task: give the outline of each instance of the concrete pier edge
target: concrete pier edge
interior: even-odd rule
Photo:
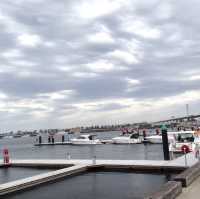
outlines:
[[[182,187],[181,182],[171,181],[169,181],[163,185],[159,190],[152,194],[144,198],[145,199],[175,199],[178,195],[182,193]]]
[[[191,167],[187,169],[178,175],[174,178],[175,181],[179,181],[181,182],[183,187],[186,187],[190,185],[194,180],[200,176],[200,162],[197,163]]]

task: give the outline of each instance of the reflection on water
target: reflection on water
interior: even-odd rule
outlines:
[[[157,190],[166,182],[166,178],[164,175],[146,174],[125,173],[115,172],[99,172],[95,173],[91,172],[93,173],[88,173],[78,176],[73,177],[66,180],[59,181],[55,183],[47,184],[40,187],[35,187],[34,189],[22,192],[4,197],[4,199],[31,199],[35,198],[40,199],[53,199],[57,198],[62,199],[103,199],[107,198],[112,199],[128,199],[141,198]]]

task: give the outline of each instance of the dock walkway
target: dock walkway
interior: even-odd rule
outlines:
[[[27,188],[31,187],[44,183],[62,178],[64,177],[73,175],[84,172],[88,169],[86,168],[90,165],[77,165],[67,168],[61,169],[54,171],[34,176],[11,182],[5,183],[0,185],[0,195],[4,195],[8,193],[11,193],[16,191],[23,190]]]
[[[143,171],[150,170],[148,171],[156,170],[154,171],[181,170],[190,167],[194,165],[199,161],[195,158],[193,153],[188,153],[186,156],[186,165],[185,162],[185,156],[182,156],[174,160],[169,161],[159,160],[109,160],[103,159],[105,160],[99,159],[22,159],[24,160],[18,159],[11,159],[11,167],[50,167],[54,168],[59,167],[61,169],[46,173],[7,183],[0,185],[0,195],[2,195],[20,190],[23,190],[40,184],[59,179],[64,177],[78,174],[83,173],[91,169],[101,167],[108,169],[132,169],[136,171]],[[0,160],[0,167],[4,163]]]
[[[41,143],[35,143],[34,146],[46,146],[59,145],[71,145],[71,142],[70,141],[67,141],[63,142],[58,142],[50,143],[52,142],[48,143],[49,142]]]
[[[12,159],[10,163],[14,166],[38,166],[36,165],[45,166],[63,166],[63,167],[71,165],[86,165],[94,164],[94,160],[96,165],[122,165],[143,166],[172,167],[190,167],[197,163],[199,161],[195,157],[193,153],[190,153],[186,154],[186,158],[184,155],[180,157],[173,160],[168,161],[160,160],[119,160],[99,159],[49,159]],[[0,166],[3,166],[3,163],[1,159],[0,162]]]
[[[200,195],[200,177],[198,177],[191,185],[186,188],[184,188],[182,189],[182,193],[176,198],[179,199],[198,199]]]

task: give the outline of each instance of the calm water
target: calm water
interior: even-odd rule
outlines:
[[[45,159],[49,158],[52,159],[66,158],[69,152],[72,158],[83,159],[92,158],[95,154],[98,159],[144,159],[159,160],[163,159],[162,146],[158,144],[150,145],[137,144],[127,145],[119,145],[107,144],[92,146],[86,145],[88,146],[73,146],[69,145],[59,146],[42,146],[38,147],[33,145],[36,138],[34,136],[33,138],[29,137],[23,137],[25,138],[5,139],[0,139],[0,150],[2,151],[3,148],[6,147],[8,148],[12,158],[17,159],[28,159],[32,158]],[[120,132],[108,132],[106,133],[98,133],[98,137],[108,139],[115,136],[119,136]],[[55,139],[60,142],[61,136],[59,136]],[[47,138],[43,141],[47,142]]]
[[[14,167],[10,168],[0,168],[0,184],[16,180],[28,177],[32,177],[31,176],[47,172],[51,171],[53,171],[49,169],[45,169],[29,168],[17,168]]]
[[[135,199],[141,198],[157,190],[166,182],[166,178],[164,175],[146,174],[121,173],[115,172],[99,172],[95,173],[88,173],[78,176],[54,183],[43,185],[39,187],[35,187],[34,189],[24,192],[20,192],[14,195],[10,195],[3,198],[6,199],[31,199],[35,198],[40,199],[93,199],[107,199],[105,198],[114,199]]]

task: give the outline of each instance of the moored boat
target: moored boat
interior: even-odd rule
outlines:
[[[138,136],[140,135],[137,133],[133,133],[129,135],[123,135],[116,137],[112,138],[113,143],[116,144],[137,144],[142,143],[142,138]]]
[[[146,136],[145,138],[146,142],[148,142],[154,144],[161,144],[162,142],[162,135],[161,134],[157,134],[157,135]],[[176,132],[168,132],[168,139],[169,143],[174,142],[174,133]]]
[[[70,140],[71,144],[76,145],[93,145],[102,144],[102,143],[99,139],[95,139],[95,137],[96,135],[87,134],[83,134],[76,138],[74,138]]]
[[[170,143],[169,151],[177,153],[182,153],[195,152],[198,147],[199,149],[200,145],[200,137],[198,132],[194,131],[181,131],[174,133],[174,142]]]

